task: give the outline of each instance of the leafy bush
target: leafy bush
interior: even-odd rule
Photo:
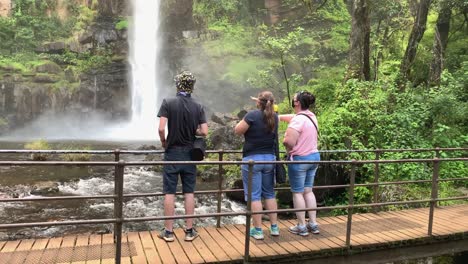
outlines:
[[[35,141],[28,143],[27,142],[24,146],[25,149],[34,150],[48,150],[51,148],[50,147],[47,141],[42,139],[40,140]],[[32,160],[37,161],[45,161],[48,159],[48,155],[46,154],[39,153],[35,153],[31,155]]]

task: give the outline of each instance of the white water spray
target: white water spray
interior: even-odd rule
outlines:
[[[157,92],[159,87],[157,77],[159,61],[160,46],[161,46],[159,34],[160,22],[160,0],[133,0],[133,14],[129,34],[130,48],[131,80],[132,102],[132,117],[130,125],[132,132],[131,138],[140,140],[153,140],[158,138],[156,127],[158,104]]]

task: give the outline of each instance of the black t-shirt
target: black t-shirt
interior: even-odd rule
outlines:
[[[249,112],[245,115],[244,120],[249,126],[248,130],[244,133],[245,141],[243,148],[243,157],[249,156],[255,154],[275,154],[275,140],[278,123],[278,117],[275,113],[275,128],[273,131],[269,131],[263,119],[263,115],[262,111],[258,110],[254,110]]]
[[[174,146],[185,146],[192,147],[195,137],[196,130],[200,124],[207,123],[205,113],[203,106],[194,100],[189,96],[178,95],[175,97],[164,99],[157,116],[160,117],[166,117],[168,120],[168,124],[167,148]]]

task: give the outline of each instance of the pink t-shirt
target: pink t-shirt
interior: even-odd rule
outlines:
[[[296,116],[293,117],[288,126],[288,128],[291,128],[295,130],[299,133],[299,136],[296,144],[290,152],[290,156],[295,155],[303,156],[308,155],[312,153],[318,152],[318,135],[317,130],[310,120],[310,119],[305,116],[298,114],[305,114],[312,118],[318,128],[318,123],[315,114],[308,110],[300,111]]]

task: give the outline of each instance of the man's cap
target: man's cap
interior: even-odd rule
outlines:
[[[192,93],[196,80],[196,79],[192,73],[187,71],[184,71],[176,75],[174,79],[177,90],[177,92],[181,92]]]

